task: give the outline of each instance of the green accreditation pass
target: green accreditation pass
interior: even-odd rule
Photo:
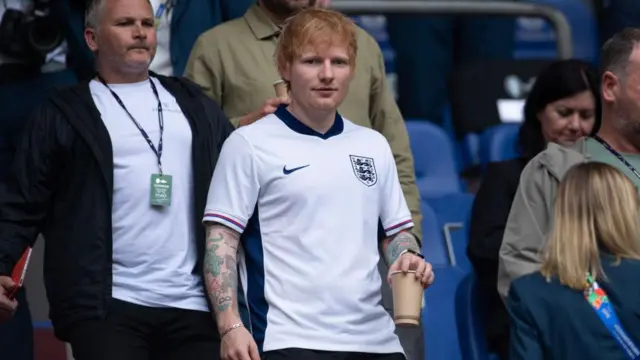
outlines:
[[[171,206],[172,188],[172,176],[165,174],[151,174],[150,201],[151,206]]]

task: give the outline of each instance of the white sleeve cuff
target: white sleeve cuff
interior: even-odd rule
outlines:
[[[384,229],[386,236],[392,236],[403,230],[411,228],[414,226],[413,222],[411,218],[407,218],[399,221],[396,221],[385,227]]]
[[[230,228],[236,231],[241,234],[244,232],[246,225],[246,221],[240,220],[240,218],[223,212],[207,210],[203,218],[203,222],[213,222],[221,224]]]

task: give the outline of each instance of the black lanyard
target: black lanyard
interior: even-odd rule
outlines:
[[[619,153],[614,149],[603,139],[597,135],[594,135],[593,138],[601,144],[606,149],[623,163],[640,179],[640,173]]]
[[[152,90],[157,99],[158,105],[157,105],[160,136],[158,147],[157,150],[147,133],[136,120],[128,110],[120,98],[107,84],[99,73],[97,76],[99,80],[111,93],[114,98],[125,111],[139,130],[143,137],[147,142],[151,149],[156,155],[158,160],[159,172],[162,176],[163,173],[161,159],[163,148],[163,133],[164,125],[162,105],[160,99],[159,94],[155,85],[150,77],[149,80]]]

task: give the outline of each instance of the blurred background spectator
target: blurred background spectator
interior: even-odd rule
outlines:
[[[156,19],[158,46],[156,55],[149,68],[153,71],[165,75],[180,75],[184,73],[189,54],[198,36],[202,33],[216,25],[243,15],[246,10],[255,1],[251,0],[151,0]]]
[[[597,73],[586,63],[579,60],[562,60],[551,64],[539,75],[526,101],[524,108],[524,122],[520,127],[518,135],[518,158],[488,164],[484,176],[473,205],[469,241],[467,252],[478,280],[478,296],[487,320],[484,324],[489,349],[498,354],[501,360],[508,359],[509,341],[509,317],[497,290],[497,282],[499,251],[512,202],[518,187],[521,173],[528,161],[544,149],[548,141],[570,146],[579,138],[596,131],[599,126],[597,118],[600,100]]]
[[[444,120],[444,110],[448,100],[449,78],[456,65],[481,60],[507,60],[512,58],[514,47],[514,36],[515,20],[511,18],[482,16],[474,17],[439,16],[428,16],[416,14],[395,14],[387,16],[387,20],[390,46],[396,51],[395,67],[397,78],[398,103],[405,117],[427,119],[441,125]],[[518,1],[516,0],[498,0],[502,1]]]
[[[544,252],[544,259],[540,271],[520,277],[512,283],[508,299],[508,307],[512,320],[510,360],[539,359],[631,359],[640,357],[640,326],[639,309],[640,252],[638,210],[640,205],[636,185],[619,170],[608,164],[590,162],[575,165],[567,172],[559,185],[554,207],[553,224]]]

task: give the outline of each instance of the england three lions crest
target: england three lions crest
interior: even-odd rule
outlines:
[[[372,186],[377,183],[377,174],[373,158],[358,156],[350,155],[351,164],[355,175],[361,182],[367,186]]]

